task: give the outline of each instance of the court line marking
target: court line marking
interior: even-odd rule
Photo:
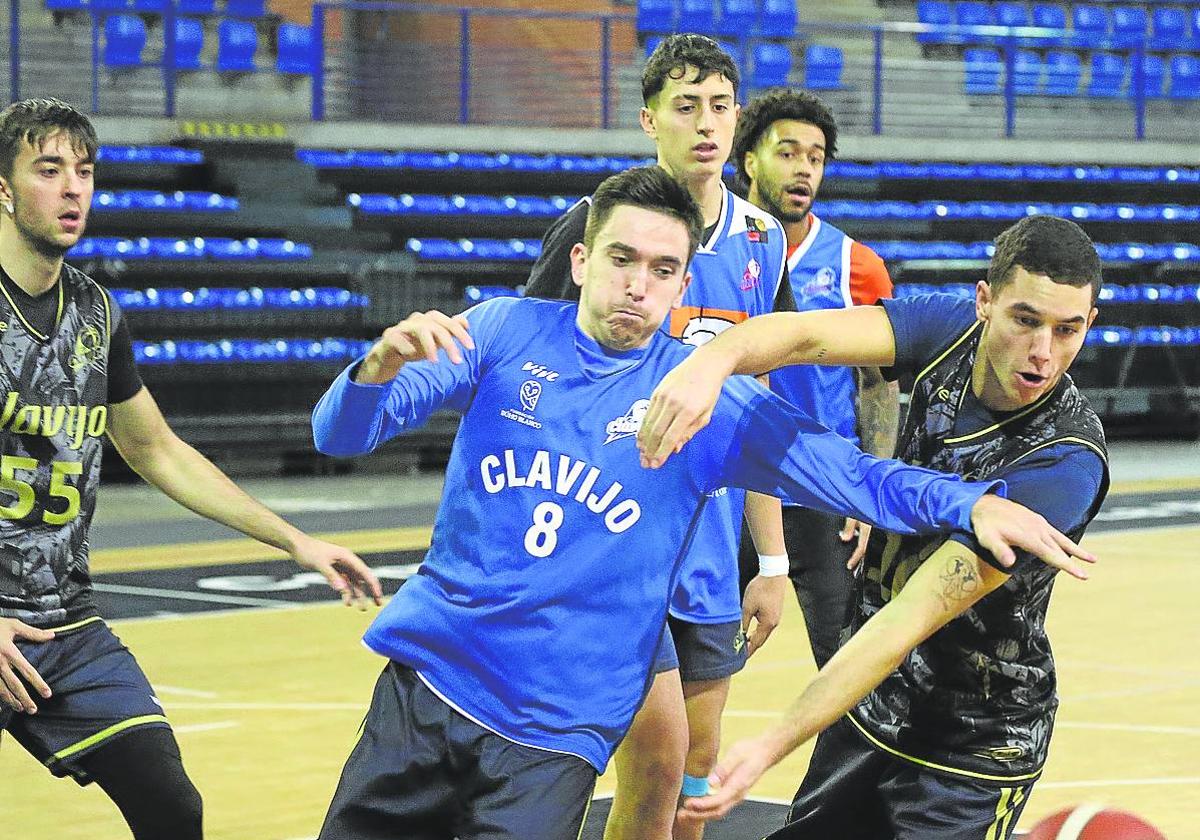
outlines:
[[[187,696],[213,699],[219,696],[216,692],[192,689],[166,685],[158,684],[154,686],[156,694],[173,694],[183,696]]]
[[[96,582],[92,585],[96,591],[108,593],[191,601],[218,603],[278,609],[291,607],[293,602],[228,595],[208,594],[189,591]]]
[[[178,726],[172,725],[171,730],[177,734],[187,734],[232,728],[240,726],[240,722],[236,721],[220,721],[208,723],[184,725]]]

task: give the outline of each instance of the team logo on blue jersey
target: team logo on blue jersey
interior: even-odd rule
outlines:
[[[533,379],[525,382],[521,385],[519,394],[521,404],[526,411],[533,412],[535,409],[542,392],[542,385]]]
[[[756,243],[768,244],[768,227],[766,221],[757,217],[747,215],[745,217],[748,241]]]
[[[760,285],[762,268],[761,264],[757,259],[749,259],[740,284],[741,291],[748,291],[752,290]]]
[[[829,294],[838,284],[838,276],[834,269],[828,265],[818,271],[815,276],[800,288],[799,299],[805,300]]]
[[[649,407],[649,400],[641,399],[634,402],[625,414],[608,422],[606,426],[606,434],[605,445],[614,441],[636,435],[640,430],[643,419]]]

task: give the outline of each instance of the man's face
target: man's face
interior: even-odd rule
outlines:
[[[983,358],[983,387],[980,397],[985,406],[997,411],[1011,411],[1030,405],[1054,388],[1074,360],[1098,311],[1091,303],[1091,286],[1076,287],[1053,282],[1048,276],[1031,273],[1016,265],[1012,278],[993,295],[991,287],[982,280],[977,287],[977,316],[986,322],[979,351]]]
[[[811,210],[823,178],[826,153],[824,132],[813,124],[789,119],[775,121],[762,135],[753,151],[747,152],[744,164],[751,181],[749,200],[785,223],[802,222]]]
[[[732,81],[715,72],[700,82],[691,82],[697,75],[697,69],[688,65],[680,78],[668,78],[663,88],[641,112],[641,126],[656,144],[659,162],[676,180],[685,181],[708,177],[719,177],[731,151],[733,136],[739,110]]]
[[[0,204],[5,224],[15,224],[18,234],[37,251],[50,257],[60,257],[79,241],[84,231],[94,189],[93,177],[94,163],[81,148],[77,153],[66,133],[58,132],[49,136],[39,148],[24,142],[15,160],[11,178],[0,179]],[[12,204],[13,212],[10,217],[7,204]]]
[[[672,308],[679,306],[684,291],[691,278],[687,270],[689,239],[686,226],[677,219],[659,212],[629,205],[617,205],[597,234],[590,250],[580,242],[571,251],[573,281],[581,287],[579,321],[581,329],[601,344],[614,350],[628,350],[643,346],[660,327]]]

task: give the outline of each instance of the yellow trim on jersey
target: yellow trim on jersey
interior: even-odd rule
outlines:
[[[1041,398],[1017,413],[999,422],[978,431],[957,437],[944,439],[943,443],[947,445],[963,442],[989,434],[1014,421],[1019,419],[1040,408],[1056,394],[1057,386],[1052,389]],[[959,409],[970,385],[964,387],[960,397]]]
[[[979,773],[952,767],[921,759],[902,752],[882,742],[872,734],[860,723],[856,719],[853,714],[847,714],[846,718],[876,747],[892,755],[918,765],[960,776],[988,781],[1005,782],[1016,782],[1036,779],[1042,773],[1040,769],[1032,773],[1014,776],[1003,776]]]
[[[977,320],[950,346],[915,377],[913,387],[935,367],[939,364],[953,351],[966,340],[981,326],[982,322]]]
[[[988,828],[984,840],[1003,840],[1008,836],[1014,816],[1026,798],[1026,789],[1022,787],[1012,788],[1004,787],[1000,789],[1000,793],[995,812],[996,819]]]
[[[58,633],[65,633],[73,631],[93,623],[99,622],[103,622],[102,616],[93,616],[64,626],[43,628],[51,632]]]
[[[3,283],[0,283],[0,289],[13,311],[29,333],[41,341],[47,341],[49,336],[43,334],[32,326],[21,311]],[[54,324],[55,329],[60,322],[64,306],[62,273],[57,281],[58,303]]]
[[[128,719],[107,728],[77,743],[57,752],[51,757],[50,761],[60,761],[98,744],[120,733],[132,728],[143,725],[160,723],[169,725],[167,718],[162,715],[146,715]]]
[[[1065,436],[1060,438],[1055,438],[1038,445],[1013,460],[1010,464],[1015,464],[1026,457],[1044,448],[1058,444],[1073,443],[1081,445],[1090,449],[1095,452],[1107,466],[1107,454],[1099,447],[1088,440],[1072,436]]]

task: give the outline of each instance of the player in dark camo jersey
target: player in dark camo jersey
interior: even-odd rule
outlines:
[[[57,775],[99,784],[119,807],[137,840],[193,840],[201,837],[201,799],[185,772],[168,721],[136,661],[99,616],[92,598],[87,539],[99,480],[103,436],[107,433],[130,466],[169,496],[201,514],[289,552],[301,566],[321,571],[347,601],[367,590],[379,601],[379,583],[359,558],[344,549],[306,536],[244,493],[206,459],[172,433],[136,372],[128,329],[115,302],[100,285],[62,261],[83,233],[92,196],[97,139],[88,118],[62,102],[30,99],[0,111],[0,726]]]

